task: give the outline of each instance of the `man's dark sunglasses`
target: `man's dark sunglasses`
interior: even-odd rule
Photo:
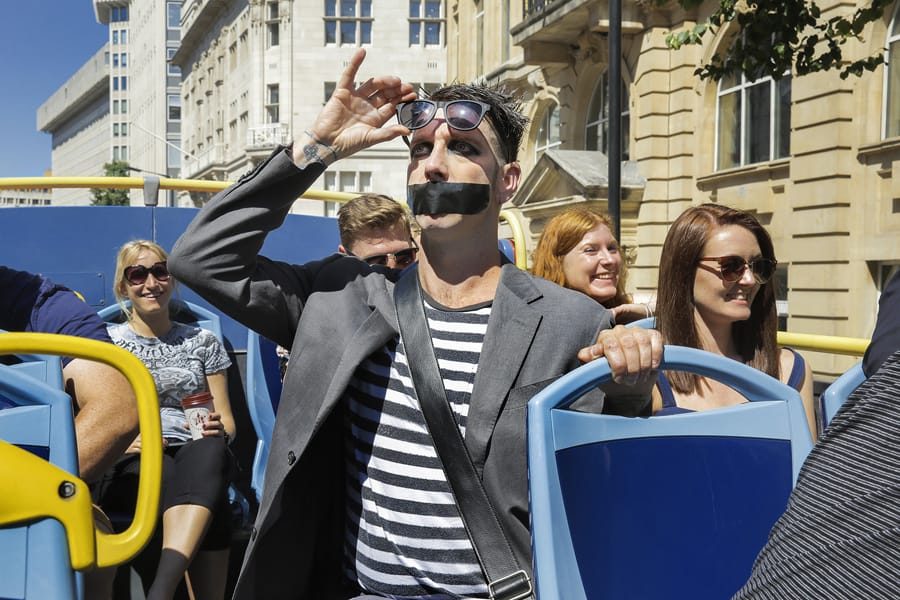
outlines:
[[[374,254],[366,257],[358,257],[369,265],[375,265],[388,266],[390,258],[394,258],[395,268],[401,269],[406,267],[415,262],[419,248],[413,244],[413,246],[391,253]]]
[[[414,101],[398,103],[397,108],[398,121],[411,130],[423,128],[432,121],[439,108],[443,108],[445,121],[452,128],[461,131],[469,131],[477,128],[490,108],[488,104],[474,100],[455,100],[447,101],[415,100]]]
[[[777,264],[776,259],[757,258],[748,262],[744,258],[737,256],[722,256],[720,257],[705,257],[698,259],[702,262],[713,261],[718,262],[718,270],[703,265],[699,266],[718,274],[724,281],[732,283],[741,279],[749,266],[757,283],[764,284],[768,282],[774,274]]]
[[[166,261],[161,261],[155,263],[148,268],[142,265],[129,266],[124,269],[124,277],[131,285],[139,285],[144,284],[150,274],[152,274],[156,280],[164,282],[168,280],[170,276]]]

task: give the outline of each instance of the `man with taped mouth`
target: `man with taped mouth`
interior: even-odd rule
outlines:
[[[366,52],[358,50],[314,123],[243,179],[208,203],[185,231],[168,259],[171,272],[225,313],[292,351],[273,437],[260,509],[235,591],[235,598],[342,600],[353,598],[532,598],[525,427],[526,403],[540,389],[585,361],[606,355],[618,384],[580,399],[582,410],[645,414],[662,344],[656,332],[612,326],[611,313],[587,297],[528,274],[506,261],[498,249],[498,218],[501,205],[514,194],[522,173],[515,155],[526,125],[511,96],[484,86],[452,85],[422,100],[396,76],[357,78]],[[257,256],[267,233],[280,225],[294,200],[335,160],[402,135],[409,142],[409,200],[422,235],[418,263],[401,271],[339,254],[300,266]]]

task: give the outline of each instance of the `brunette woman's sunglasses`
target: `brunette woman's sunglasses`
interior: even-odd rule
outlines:
[[[143,285],[151,273],[157,281],[165,282],[169,279],[170,275],[168,270],[166,261],[161,261],[155,263],[149,267],[138,265],[129,266],[124,269],[124,277],[131,285]]]
[[[699,266],[705,269],[717,273],[724,281],[732,283],[741,279],[749,266],[756,282],[760,284],[767,283],[774,274],[777,264],[775,259],[758,258],[748,261],[738,256],[722,256],[720,257],[703,257],[698,260],[702,262],[714,261],[718,263],[718,270],[704,265]]]
[[[490,108],[488,104],[474,100],[457,100],[445,101],[415,100],[410,102],[402,102],[397,104],[397,116],[400,123],[411,130],[419,129],[424,127],[433,120],[439,108],[443,108],[446,123],[451,127],[460,131],[469,131],[477,128]]]

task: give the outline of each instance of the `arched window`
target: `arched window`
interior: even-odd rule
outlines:
[[[535,162],[544,152],[561,144],[560,133],[560,113],[558,104],[554,104],[545,111],[538,130],[535,145]]]
[[[787,74],[778,81],[765,77],[755,81],[748,81],[742,74],[723,77],[718,86],[716,127],[717,157],[716,169],[724,169],[773,160],[788,156],[790,151],[791,75]]]
[[[900,136],[900,5],[898,5],[892,23],[886,46],[886,76],[885,88],[884,137],[893,137]]]
[[[609,83],[608,72],[603,74],[595,89],[591,102],[588,114],[588,121],[585,126],[585,150],[600,150],[609,156]],[[628,160],[630,155],[629,105],[628,90],[623,80],[622,84],[621,101],[622,111],[621,115],[622,151],[622,160]]]

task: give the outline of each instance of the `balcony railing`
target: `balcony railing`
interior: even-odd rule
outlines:
[[[523,19],[527,19],[532,16],[542,13],[552,7],[552,5],[557,4],[563,0],[524,0],[523,5]]]
[[[211,146],[198,154],[193,158],[185,160],[182,167],[182,176],[195,176],[212,166],[222,164],[224,160],[224,145],[220,143]]]
[[[272,123],[261,125],[248,128],[247,135],[247,145],[248,149],[263,148],[272,148],[279,145],[287,145],[290,141],[290,137],[289,126],[285,123]]]

